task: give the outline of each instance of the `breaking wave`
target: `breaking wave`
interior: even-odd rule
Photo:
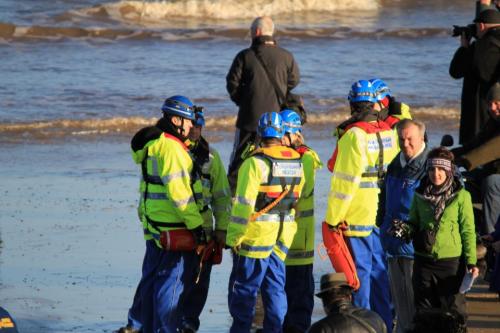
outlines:
[[[158,30],[136,29],[94,28],[43,26],[17,26],[12,24],[0,22],[0,39],[11,41],[44,40],[76,39],[133,40],[145,40],[152,39],[172,41],[189,40],[224,39],[241,39],[248,35],[248,29],[218,29],[214,28],[196,29],[178,29]],[[368,31],[360,31],[345,27],[337,27],[321,28],[288,28],[278,29],[275,35],[279,38],[287,38],[303,40],[312,39],[340,39],[387,38],[416,39],[420,38],[445,36],[449,35],[452,30],[441,28],[400,28],[392,30],[386,29],[380,29]]]
[[[135,117],[114,117],[116,118],[101,119],[97,118],[80,120],[60,119],[48,121],[32,122],[0,123],[0,142],[16,142],[34,140],[55,140],[70,137],[88,138],[118,135],[131,135],[142,127],[152,125],[159,119],[155,118]],[[438,123],[453,127],[459,121],[459,110],[455,108],[429,107],[412,108],[413,117],[424,122]],[[308,121],[305,129],[321,130],[325,129],[330,130],[348,117],[348,111],[345,107],[320,113],[312,112],[308,114]],[[209,117],[206,122],[207,132],[233,132],[236,116]]]
[[[249,18],[265,15],[275,16],[305,12],[333,12],[343,10],[363,10],[372,11],[378,9],[378,2],[371,0],[248,0],[233,1],[223,0],[181,0],[179,1],[122,1],[104,4],[89,8],[78,10],[77,13],[101,18],[106,15],[114,20],[130,22],[146,21],[157,22],[179,18],[196,18],[222,20]]]

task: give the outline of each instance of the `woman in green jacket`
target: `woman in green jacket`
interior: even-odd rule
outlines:
[[[414,197],[410,211],[410,221],[413,231],[413,242],[415,249],[415,257],[413,279],[413,285],[417,312],[426,309],[436,308],[457,311],[465,316],[465,295],[458,293],[466,270],[476,278],[479,272],[476,266],[476,242],[473,212],[470,193],[463,188],[459,179],[455,174],[454,158],[452,153],[443,147],[433,149],[429,154],[427,161],[427,175],[422,181]]]

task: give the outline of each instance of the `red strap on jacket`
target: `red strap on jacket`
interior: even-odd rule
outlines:
[[[180,140],[176,137],[172,135],[165,132],[164,135],[165,137],[173,140],[177,142],[182,145],[183,148],[187,151],[189,150],[185,143]]]

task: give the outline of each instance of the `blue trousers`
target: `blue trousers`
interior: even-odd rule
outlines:
[[[308,265],[286,266],[286,277],[285,290],[287,298],[288,309],[285,318],[283,327],[285,332],[290,329],[295,329],[294,332],[300,331],[305,333],[311,324],[311,318],[314,306],[314,290],[313,265],[308,263]]]
[[[128,313],[128,326],[138,330],[142,329],[143,324],[141,311],[142,307],[142,301],[144,293],[148,290],[152,288],[155,274],[154,274],[156,265],[162,250],[158,248],[153,240],[148,240],[146,243],[146,249],[142,267],[142,275],[136,290],[133,301]]]
[[[257,293],[260,288],[262,298],[265,312],[263,326],[263,331],[266,333],[276,332],[281,333],[284,319],[287,308],[287,302],[284,288],[285,284],[285,267],[284,263],[276,254],[272,253],[268,258],[262,259],[255,259],[233,254],[233,266],[229,281],[228,302],[230,314],[234,320],[230,329],[230,333],[246,333],[250,332],[252,322],[255,312],[255,308]]]
[[[374,311],[380,315],[386,324],[388,333],[392,333],[393,319],[393,307],[391,302],[390,287],[388,278],[386,257],[381,245],[379,233],[381,231],[376,227],[368,237],[345,237],[351,250],[360,282],[360,287],[358,291],[353,294],[353,305]]]
[[[200,326],[200,322],[199,318],[206,303],[210,281],[210,276],[212,268],[212,262],[205,262],[202,267],[198,283],[196,285],[194,280],[193,283],[194,284],[189,293],[185,295],[185,299],[182,310],[182,323],[181,327],[188,327],[197,331]]]
[[[185,294],[189,293],[195,280],[197,268],[199,264],[199,258],[194,251],[185,252],[165,251],[161,251],[154,266],[154,275],[152,287],[144,290],[141,309],[143,326],[142,331],[145,333],[175,333],[181,323],[180,312],[185,299]]]

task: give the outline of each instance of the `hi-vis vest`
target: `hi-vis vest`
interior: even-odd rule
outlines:
[[[226,172],[222,161],[219,154],[216,150],[209,146],[208,159],[202,162],[198,167],[199,175],[196,176],[196,180],[193,189],[197,204],[204,221],[203,226],[207,236],[209,239],[214,229],[214,217],[215,219],[215,230],[226,230],[228,226],[231,207],[231,194]],[[197,163],[196,158],[193,163]]]
[[[297,224],[297,230],[287,255],[285,262],[286,265],[305,265],[312,264],[314,260],[315,234],[314,199],[315,176],[316,170],[321,168],[322,164],[320,159],[316,152],[308,147],[303,146],[296,149],[302,157],[301,158],[303,164],[304,178],[304,184],[301,196],[295,208],[295,216]]]
[[[349,229],[344,235],[362,237],[370,235],[375,225],[378,203],[378,198],[381,183],[384,177],[387,166],[397,154],[399,150],[397,143],[397,135],[383,120],[374,122],[360,122],[352,124],[339,140],[332,158],[332,175],[326,215],[326,223],[335,226],[344,221],[348,223]]]
[[[139,207],[139,216],[142,222],[146,240],[154,239],[160,248],[159,235],[161,231],[184,228],[193,229],[201,225],[203,221],[193,195],[190,176],[193,165],[192,160],[185,145],[175,137],[164,132],[158,139],[149,141],[143,149],[132,154],[135,162],[141,164],[142,172],[142,180],[140,186],[141,197]]]
[[[252,155],[243,162],[238,173],[238,180],[230,220],[227,231],[227,243],[230,247],[240,246],[239,254],[245,256],[253,258],[267,258],[273,249],[283,261],[296,231],[294,211],[293,207],[299,198],[304,183],[302,165],[299,154],[293,149],[282,146],[274,146],[255,150]],[[266,213],[252,218],[252,215],[266,207],[282,194],[285,188],[289,189],[288,194],[274,207]]]

